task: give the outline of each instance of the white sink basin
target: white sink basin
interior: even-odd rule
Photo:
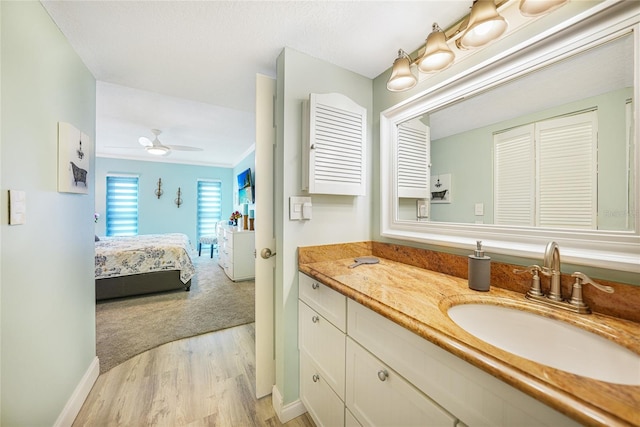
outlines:
[[[447,313],[451,319],[463,329],[478,338],[496,347],[535,362],[578,375],[606,382],[629,385],[640,385],[640,356],[624,347],[600,336],[559,320],[551,319],[532,313],[502,306],[487,304],[460,304],[449,308]]]

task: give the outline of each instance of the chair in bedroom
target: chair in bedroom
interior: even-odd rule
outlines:
[[[201,255],[202,245],[210,245],[210,256],[212,259],[214,250],[217,246],[217,237],[214,235],[202,235],[204,236],[200,236],[198,244],[198,253],[200,257]]]

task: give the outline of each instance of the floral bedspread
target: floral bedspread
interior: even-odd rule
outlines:
[[[95,278],[97,279],[168,270],[180,270],[180,278],[183,283],[187,283],[196,272],[190,256],[191,246],[189,239],[185,234],[177,233],[154,234],[120,237],[101,237],[99,241],[95,242]]]

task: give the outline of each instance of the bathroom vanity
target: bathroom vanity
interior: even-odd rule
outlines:
[[[404,247],[367,242],[354,244],[299,248],[299,317],[300,393],[302,401],[317,425],[510,425],[640,425],[640,386],[608,383],[576,375],[525,359],[491,345],[466,332],[452,321],[447,314],[449,307],[469,303],[500,304],[568,322],[602,335],[640,354],[640,323],[596,313],[587,315],[558,312],[525,299],[524,294],[495,286],[487,293],[469,290],[466,279],[400,262]],[[380,263],[349,268],[355,256],[379,256]],[[409,248],[427,257],[438,258],[436,253]]]

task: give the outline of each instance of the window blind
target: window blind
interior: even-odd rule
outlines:
[[[221,220],[221,182],[217,181],[213,181],[199,180],[197,188],[197,233],[198,237],[206,235],[215,235],[216,231],[216,223]]]
[[[107,176],[106,193],[106,236],[125,236],[138,234],[138,177]]]

